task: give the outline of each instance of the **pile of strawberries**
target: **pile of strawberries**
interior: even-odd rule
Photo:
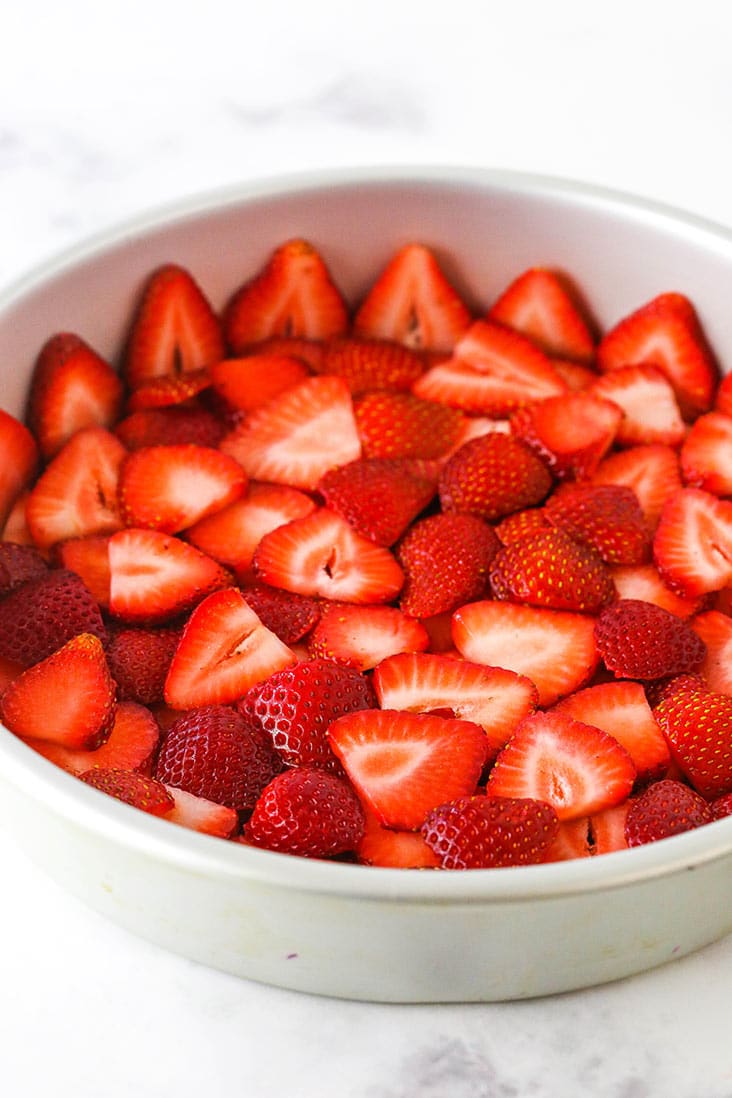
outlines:
[[[141,296],[117,371],[77,334],[54,334],[39,351],[24,423],[0,410],[0,717],[11,733],[85,783],[155,815],[221,838],[298,855],[400,867],[487,868],[589,856],[661,839],[732,813],[732,377],[722,380],[692,303],[679,293],[661,293],[599,337],[576,290],[564,276],[539,267],[524,272],[476,319],[427,247],[413,243],[396,252],[352,314],[317,250],[304,240],[283,243],[218,316],[189,272],[171,264],[153,273]]]

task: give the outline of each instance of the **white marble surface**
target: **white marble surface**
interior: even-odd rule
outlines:
[[[0,11],[0,283],[6,283],[59,248],[131,214],[195,191],[285,170],[364,163],[453,163],[525,169],[576,177],[646,194],[732,225],[728,138],[732,125],[731,12],[726,2],[571,3],[374,0],[363,6],[325,0],[252,4],[212,0],[194,9],[168,0],[103,4],[79,0],[27,0]],[[124,933],[57,889],[0,834],[4,883],[0,917],[0,1092],[10,1098],[107,1098],[228,1094],[259,1098],[550,1098],[579,1094],[610,1098],[729,1098],[732,1094],[732,1049],[729,1038],[732,938],[659,971],[607,987],[542,1001],[482,1006],[391,1007],[329,1001],[249,984],[174,957]]]

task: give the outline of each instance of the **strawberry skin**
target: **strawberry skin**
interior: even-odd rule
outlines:
[[[27,581],[0,600],[0,657],[13,660],[27,668],[49,656],[77,634],[84,633],[92,634],[106,644],[107,632],[97,604],[79,576],[64,569],[53,569]]]
[[[666,838],[679,834],[711,822],[713,818],[712,810],[705,800],[687,786],[675,780],[667,780],[654,783],[629,805],[624,831],[627,847],[634,847]]]
[[[683,481],[690,487],[702,489],[719,496],[732,496],[732,474],[729,469],[732,464],[732,417],[718,412],[710,412],[699,417],[690,429],[681,449],[680,458]]]
[[[475,869],[539,863],[558,832],[559,821],[553,806],[536,800],[477,795],[459,798],[430,811],[420,830],[427,845],[437,854],[443,869]]]
[[[445,513],[424,518],[413,525],[397,547],[397,557],[405,572],[405,582],[400,601],[402,612],[414,617],[430,617],[482,596],[487,588],[489,567],[501,544],[490,526],[474,515]]]
[[[464,424],[464,417],[458,410],[427,400],[423,400],[412,394],[375,391],[356,399],[354,403],[354,413],[364,458],[405,458],[430,460],[444,457],[458,444]]]
[[[443,510],[470,513],[491,522],[513,512],[539,504],[548,494],[552,486],[552,478],[545,464],[524,444],[510,435],[491,433],[467,442],[456,451],[445,464],[440,475],[439,492]]]
[[[575,539],[592,547],[606,563],[639,564],[648,558],[650,550],[649,530],[637,497],[632,489],[618,485],[565,484],[548,500],[543,512],[548,521]]]
[[[559,397],[549,398],[521,409],[511,417],[511,429],[515,436],[523,440],[548,466],[557,479],[580,480],[593,475],[602,459],[611,447],[622,419],[622,410],[611,402],[584,392],[575,392]]]
[[[398,653],[425,650],[429,644],[429,635],[421,623],[391,606],[356,606],[348,604],[331,603],[324,610],[308,641],[309,656],[331,659],[363,671],[372,669],[383,660]]]
[[[110,592],[109,536],[91,536],[83,538],[75,538],[61,543],[55,550],[55,555],[61,567],[80,576],[93,598],[102,610],[109,610]]]
[[[310,632],[319,620],[321,611],[317,600],[263,584],[255,584],[242,589],[246,602],[267,628],[275,634],[287,645],[295,644]]]
[[[675,450],[664,444],[638,445],[624,451],[612,453],[602,461],[591,477],[592,483],[624,486],[632,489],[637,497],[650,530],[655,530],[665,504],[682,486],[678,454]]]
[[[107,658],[111,673],[118,687],[119,697],[147,706],[162,702],[165,682],[170,664],[180,639],[180,631],[172,629],[121,629],[114,633],[107,648]]]
[[[306,365],[296,357],[262,353],[234,359],[227,359],[213,365],[210,372],[214,389],[230,407],[249,413],[259,408],[288,389],[306,380],[309,375]]]
[[[201,446],[216,447],[226,432],[226,425],[210,411],[196,405],[179,407],[151,408],[134,412],[118,422],[114,430],[116,435],[128,450],[135,450],[147,446],[196,444]]]
[[[698,670],[701,667],[707,648],[686,621],[656,605],[639,600],[620,600],[603,610],[596,623],[595,636],[598,650],[606,666],[616,677],[650,680]]]
[[[526,537],[518,542],[501,548],[492,561],[490,568],[491,589],[495,598],[542,607],[590,613],[596,613],[614,597],[614,586],[608,569],[594,550],[576,542],[561,530],[546,530]]]
[[[80,779],[86,784],[131,806],[156,816],[164,816],[174,809],[175,802],[172,796],[162,783],[139,773],[118,768],[95,768],[79,775]]]
[[[390,546],[403,534],[409,525],[430,502],[436,493],[436,473],[431,463],[396,459],[361,459],[330,471],[321,479],[318,488],[329,509],[339,514],[362,536],[382,546]]]
[[[192,403],[199,394],[203,393],[211,387],[211,378],[210,371],[206,366],[180,374],[169,374],[144,380],[131,394],[127,402],[127,409],[130,413],[159,408],[167,408]]]
[[[0,466],[0,528],[4,527],[17,498],[30,483],[36,471],[39,458],[39,453],[36,441],[26,426],[10,414],[0,408],[0,452],[5,456]]]
[[[722,500],[700,489],[688,488],[678,492],[669,499],[664,507],[654,536],[653,553],[656,564],[663,577],[678,592],[689,597],[700,596],[727,586],[732,582],[732,502]]]
[[[39,579],[48,572],[48,565],[37,549],[30,545],[17,544],[9,541],[0,541],[0,598],[30,580]]]
[[[710,690],[719,693],[732,694],[732,617],[715,610],[710,610],[697,616],[690,620],[690,626],[706,647],[706,653],[700,671]]]
[[[354,397],[371,391],[409,392],[414,383],[422,374],[425,368],[423,360],[414,352],[399,343],[380,340],[342,338],[328,342],[325,347],[322,363],[317,367],[317,373],[337,375],[344,379]]]
[[[682,689],[666,695],[654,710],[654,714],[668,742],[674,760],[699,794],[706,799],[711,800],[732,792],[732,696],[690,689]]]
[[[265,789],[256,804],[246,830],[246,840],[253,845],[305,857],[327,858],[356,849],[364,831],[363,810],[354,792],[343,779],[311,767],[301,767],[276,776]]]

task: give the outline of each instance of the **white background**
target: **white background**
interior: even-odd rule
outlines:
[[[594,181],[670,202],[732,226],[732,13],[727,3],[589,2],[334,2],[206,3],[195,7],[170,0],[105,4],[83,0],[4,2],[0,8],[0,283],[5,284],[64,245],[151,206],[205,189],[286,170],[379,163],[452,163],[531,170]],[[0,1092],[7,1098],[232,1095],[260,1098],[502,1098],[585,1094],[605,1098],[730,1098],[732,1090],[728,995],[732,982],[732,939],[667,968],[601,989],[530,1003],[456,1007],[390,1007],[334,1002],[247,984],[162,952],[105,922],[57,889],[0,835],[3,893],[0,909]]]

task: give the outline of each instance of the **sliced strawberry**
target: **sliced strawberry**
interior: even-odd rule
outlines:
[[[329,509],[341,515],[358,534],[382,546],[390,546],[403,534],[409,525],[430,502],[436,493],[436,471],[432,463],[403,459],[362,459],[328,471],[317,486]]]
[[[78,775],[80,779],[88,785],[133,807],[157,816],[165,816],[176,807],[173,797],[163,784],[138,772],[125,770],[120,768],[102,768],[98,767]]]
[[[263,584],[254,584],[241,590],[247,602],[267,628],[280,638],[286,645],[291,646],[308,634],[318,622],[321,613],[319,601],[307,597]]]
[[[515,512],[502,519],[495,527],[496,533],[504,545],[510,545],[536,533],[550,529],[550,524],[542,508],[532,508]]]
[[[312,490],[328,470],[361,457],[361,448],[349,390],[341,377],[312,377],[286,391],[253,413],[222,440],[221,449],[240,463],[251,478]]]
[[[718,590],[732,583],[732,502],[724,501],[700,489],[688,488],[678,492],[668,500],[664,508],[654,537],[653,551],[656,564],[663,577],[679,592],[691,598]]]
[[[680,618],[688,618],[700,609],[702,600],[698,597],[685,597],[677,593],[668,586],[653,563],[635,565],[614,565],[610,570],[618,597],[622,600],[641,600],[659,606]]]
[[[414,524],[397,547],[397,558],[404,569],[405,580],[400,602],[401,609],[412,617],[430,617],[482,596],[487,590],[489,565],[500,548],[500,542],[490,526],[474,515],[442,513],[427,517]]]
[[[117,498],[119,471],[127,452],[121,442],[103,427],[91,427],[78,432],[57,454],[40,477],[31,492],[26,507],[27,522],[35,542],[42,550],[71,538],[108,534],[122,527]]]
[[[590,613],[596,613],[614,597],[614,588],[609,571],[597,553],[588,546],[575,541],[561,530],[551,529],[528,536],[513,544],[502,547],[492,560],[489,570],[491,589],[495,598],[534,606]]]
[[[256,804],[246,828],[247,841],[259,847],[307,857],[325,858],[356,849],[364,832],[363,810],[353,789],[340,777],[309,767],[300,767],[288,771],[274,778],[265,789]]]
[[[732,618],[716,610],[710,610],[695,617],[690,621],[690,626],[706,647],[706,653],[699,671],[713,692],[732,695]]]
[[[30,580],[38,579],[46,575],[48,571],[48,565],[38,550],[33,546],[16,544],[9,541],[0,541],[0,598]]]
[[[39,454],[35,439],[27,427],[14,417],[0,408],[0,452],[5,457],[0,465],[0,527],[4,527],[17,498],[30,483],[37,469]]]
[[[233,809],[213,802],[180,789],[168,786],[168,791],[174,800],[174,807],[165,818],[169,821],[204,834],[225,839],[229,838],[238,830],[239,820],[238,813]]]
[[[376,606],[356,606],[345,603],[331,603],[323,611],[308,641],[309,656],[331,659],[363,671],[371,669],[387,657],[403,652],[422,652],[429,646],[429,636],[423,626],[394,607]]]
[[[577,819],[558,821],[557,832],[554,839],[545,847],[541,860],[544,863],[573,860],[577,858],[591,857],[592,851],[590,846],[589,825],[589,820],[586,816]]]
[[[20,676],[25,669],[22,664],[16,661],[0,656],[0,696],[8,685]]]
[[[208,301],[190,273],[181,267],[170,264],[156,270],[147,283],[129,334],[126,352],[125,377],[133,389],[150,378],[187,373],[208,366],[224,357],[224,345],[219,323]]]
[[[117,684],[119,697],[148,706],[155,705],[163,700],[165,679],[180,639],[180,631],[172,629],[135,629],[119,629],[113,635],[107,648],[107,658],[111,673]]]
[[[148,773],[152,759],[159,745],[160,731],[158,724],[149,709],[135,703],[122,701],[117,704],[114,714],[114,722],[108,737],[102,745],[93,750],[76,750],[58,744],[35,739],[27,740],[28,745],[59,767],[77,776],[94,768],[118,768]]]
[[[45,659],[29,668],[8,686],[0,699],[0,718],[9,729],[20,737],[38,739],[76,749],[92,749],[104,741],[111,729],[115,703],[115,686],[108,669],[103,647],[98,637],[81,632]]]
[[[178,539],[152,530],[128,528],[112,536],[109,541],[110,587],[110,611],[117,618],[130,623],[151,623],[164,621],[184,612],[212,591],[230,582],[230,575],[214,560]]]
[[[27,524],[26,515],[26,507],[30,492],[24,489],[16,498],[10,509],[1,534],[3,541],[23,545],[33,545],[33,539]]]
[[[647,523],[637,497],[632,489],[618,485],[565,484],[545,503],[544,514],[549,522],[577,540],[592,547],[605,562],[621,564],[639,564],[648,558],[650,551],[650,537]]]
[[[678,454],[672,448],[662,444],[650,444],[645,446],[637,446],[622,452],[611,454],[600,463],[591,478],[594,484],[611,484],[629,487],[635,492],[650,528],[655,528],[666,501],[682,487]]]
[[[592,815],[589,820],[589,830],[593,856],[627,849],[627,842],[625,838],[625,824],[629,808],[633,802],[630,798],[622,803],[610,807]]]
[[[278,527],[263,537],[254,555],[255,574],[265,583],[308,596],[320,596],[331,600],[366,604],[392,601],[401,588],[405,576],[391,552],[356,533],[344,519],[325,508],[319,508],[310,514]]]
[[[592,476],[613,442],[622,418],[622,412],[618,406],[608,401],[584,392],[577,392],[547,399],[520,410],[512,417],[511,426],[515,436],[521,439],[545,461],[557,478],[578,480]]]
[[[308,367],[299,359],[291,356],[261,353],[233,359],[226,359],[213,365],[211,369],[211,378],[214,389],[230,407],[249,413],[259,408],[288,389],[306,380],[309,375]]]
[[[453,635],[456,647],[466,659],[492,667],[502,667],[528,677],[538,688],[540,705],[547,706],[584,685],[591,677],[599,661],[594,638],[594,621],[591,617],[580,614],[492,601],[480,601],[462,607],[453,615]]]
[[[506,419],[493,419],[488,417],[464,415],[462,420],[457,440],[445,457],[450,457],[465,443],[489,434],[511,435],[510,421]]]
[[[50,338],[44,345],[37,359],[31,383],[28,404],[28,423],[36,438],[44,458],[52,458],[77,431],[90,426],[111,427],[118,418],[122,402],[122,384],[116,372],[77,335],[69,333],[60,333]]]
[[[212,382],[210,370],[205,366],[182,374],[169,374],[153,377],[141,383],[132,393],[127,403],[127,410],[132,413],[150,409],[174,407],[187,403],[211,387]]]
[[[655,782],[629,805],[624,830],[627,847],[634,847],[673,836],[712,822],[713,815],[710,807],[703,798],[681,782],[670,780]]]
[[[366,710],[345,715],[334,722],[328,730],[328,739],[364,804],[387,826],[408,830],[417,830],[430,810],[445,802],[474,792],[488,753],[488,745],[482,727],[471,722],[423,714],[382,710]]]
[[[717,389],[714,407],[716,411],[726,415],[732,415],[732,374],[726,374],[721,380]]]
[[[402,458],[431,460],[443,457],[454,448],[460,439],[465,417],[457,410],[408,394],[407,393],[370,392],[354,401],[354,413],[364,458]]]
[[[92,536],[91,537],[71,539],[62,543],[57,547],[56,552],[59,562],[63,568],[79,575],[95,601],[105,610],[109,608],[111,576],[109,562],[109,536]]]
[[[658,367],[673,385],[682,413],[686,416],[708,411],[711,406],[718,374],[717,367],[691,303],[680,294],[661,294],[623,319],[603,337],[598,349],[598,362],[601,370],[608,371],[627,366],[649,364]]]
[[[522,442],[510,435],[497,433],[489,433],[466,443],[455,452],[444,465],[440,475],[439,492],[443,510],[474,514],[488,521],[493,521],[513,512],[540,503],[551,490],[552,478],[545,464]]]
[[[416,869],[438,868],[440,864],[439,859],[427,845],[421,834],[411,831],[396,830],[383,827],[372,813],[365,810],[365,830],[356,850],[359,862],[371,865],[389,868]]]
[[[551,356],[589,362],[594,356],[594,340],[588,324],[563,276],[553,271],[542,268],[533,268],[526,271],[513,281],[493,305],[488,314],[489,319],[521,332]]]
[[[639,600],[626,599],[617,602],[603,610],[596,623],[595,636],[597,647],[606,667],[618,677],[648,680],[696,671],[700,668],[705,656],[705,646],[686,621],[656,605]]]
[[[431,810],[420,829],[426,843],[439,856],[442,869],[470,869],[535,864],[542,861],[547,849],[557,836],[559,825],[557,814],[552,806],[537,800],[478,795],[459,798]]]
[[[292,336],[283,336],[279,337],[270,337],[248,347],[246,351],[247,356],[252,355],[274,355],[297,359],[308,367],[310,371],[317,372],[322,364],[326,344],[321,340],[308,339]]]
[[[356,313],[353,326],[357,334],[368,338],[395,341],[417,350],[449,352],[470,324],[470,315],[467,308],[442,271],[434,254],[424,245],[411,243],[396,252],[376,280]]]
[[[537,689],[530,680],[511,671],[495,667],[488,667],[432,653],[403,653],[383,660],[374,671],[373,684],[381,709],[429,713],[439,709],[450,708],[456,717],[481,725],[487,737],[489,749],[488,762],[492,760],[511,735],[520,721],[535,710],[538,700]]]
[[[613,737],[595,727],[576,720],[554,709],[551,713],[537,713],[524,720],[499,755],[490,773],[486,788],[487,795],[505,797],[527,797],[546,802],[554,808],[560,820],[573,819],[591,814],[621,802],[629,795],[636,777],[636,771],[629,754]]]
[[[236,291],[227,306],[224,315],[224,329],[229,346],[239,355],[251,345],[274,336],[295,337],[308,340],[324,340],[342,334],[347,326],[347,312],[342,296],[332,280],[325,262],[313,245],[302,239],[292,239],[278,247],[258,274]]]
[[[553,357],[552,364],[556,372],[571,392],[577,392],[589,389],[598,378],[596,370],[577,362],[566,359]]]
[[[713,819],[722,819],[732,814],[732,793],[721,797],[717,798],[711,802],[709,806],[712,813]]]
[[[23,583],[0,600],[0,656],[29,667],[44,659],[78,634],[83,633],[93,634],[106,644],[107,632],[97,604],[79,576],[64,569],[53,569]]]
[[[323,374],[331,374],[339,376],[345,380],[353,396],[357,396],[372,391],[409,392],[414,382],[423,374],[425,368],[423,360],[413,351],[399,343],[380,340],[343,338],[326,343],[322,363],[316,372]]]
[[[117,424],[115,432],[126,448],[132,450],[150,446],[193,444],[212,447],[217,446],[226,431],[225,424],[211,412],[195,405],[180,407],[153,408],[132,413]]]
[[[691,428],[683,444],[680,455],[681,469],[684,482],[688,486],[701,489],[719,496],[732,496],[732,473],[730,469],[732,462],[732,417],[719,412],[711,412],[698,418]]]
[[[121,466],[118,491],[120,510],[126,525],[154,529],[171,534],[177,533],[236,501],[245,492],[247,477],[239,463],[219,450],[194,445],[143,447],[129,454]]]
[[[173,708],[182,709],[231,702],[240,697],[252,686],[295,661],[294,653],[264,626],[237,588],[226,588],[209,595],[198,605],[189,618],[167,674],[164,692],[166,703]]]
[[[660,369],[651,365],[635,365],[616,368],[594,381],[588,391],[595,396],[612,401],[622,409],[623,415],[616,434],[616,443],[623,446],[655,443],[676,446],[684,439],[686,430],[672,386]]]

